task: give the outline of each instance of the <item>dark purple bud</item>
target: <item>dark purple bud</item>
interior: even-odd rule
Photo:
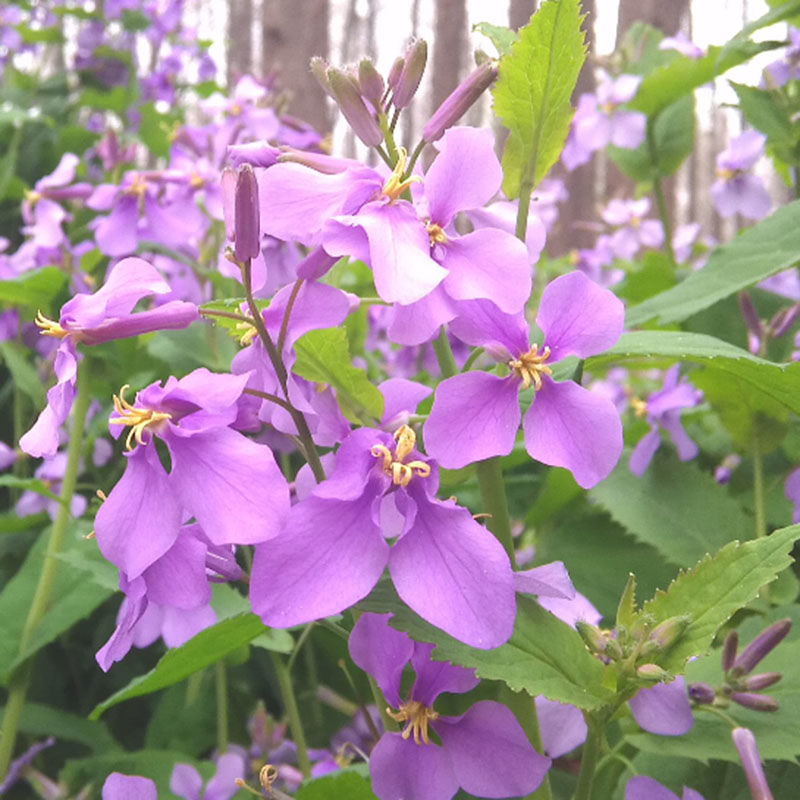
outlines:
[[[392,90],[396,89],[405,64],[405,58],[399,56],[394,62],[390,70],[387,80],[388,85]]]
[[[745,688],[749,691],[759,691],[773,685],[782,679],[782,673],[778,672],[770,672],[768,673],[761,673],[747,678],[744,683]]]
[[[39,753],[55,744],[56,739],[52,736],[41,742],[34,744],[19,757],[10,764],[8,772],[0,785],[0,795],[4,795],[16,783],[22,778],[26,770],[31,764],[34,759]]]
[[[425,69],[427,58],[427,45],[425,40],[420,39],[411,46],[406,55],[402,71],[394,89],[393,102],[394,106],[399,109],[404,108],[409,105],[418,88]]]
[[[710,685],[704,682],[689,684],[688,690],[689,698],[699,704],[712,704],[716,698],[716,692]]]
[[[763,326],[762,322],[749,293],[745,292],[741,292],[738,297],[741,312],[749,330],[754,336],[760,340],[763,335]]]
[[[746,675],[776,647],[786,636],[791,628],[792,623],[790,619],[785,619],[777,622],[767,628],[754,639],[734,662],[732,672],[738,675]]]
[[[756,711],[769,712],[774,712],[780,709],[779,703],[773,698],[767,695],[745,692],[732,692],[730,696],[732,700],[742,706]]]
[[[725,638],[722,650],[721,664],[723,672],[727,672],[732,668],[737,655],[738,641],[738,632],[732,629]]]
[[[774,337],[780,337],[784,335],[795,322],[800,314],[800,304],[796,304],[788,308],[780,311],[773,317],[770,323],[770,328]]]
[[[448,96],[433,114],[423,130],[423,139],[428,142],[433,142],[439,139],[447,128],[456,123],[461,117],[478,99],[496,78],[498,70],[494,64],[487,62],[477,68]]]
[[[331,67],[327,73],[329,82],[335,99],[347,121],[355,133],[364,144],[371,147],[379,145],[383,140],[383,134],[375,118],[365,104],[354,81],[344,73]]]
[[[767,782],[755,737],[750,729],[743,728],[735,728],[732,732],[732,739],[739,755],[753,800],[774,800],[773,796]]]
[[[385,89],[383,78],[369,59],[362,59],[358,66],[358,81],[362,95],[377,109],[378,108]]]
[[[741,457],[734,453],[725,457],[715,471],[714,476],[715,480],[721,484],[727,484],[731,478],[733,470],[737,468],[741,462]]]
[[[236,258],[241,264],[260,255],[260,211],[258,187],[256,176],[248,163],[239,168],[236,185],[235,204],[235,215],[234,252]]]
[[[329,67],[328,63],[322,57],[316,56],[310,60],[310,70],[326,93],[331,97],[335,99],[327,74]]]

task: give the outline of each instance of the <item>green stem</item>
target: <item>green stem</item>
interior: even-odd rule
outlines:
[[[756,538],[766,537],[767,533],[767,529],[764,480],[763,467],[763,455],[760,449],[760,445],[757,432],[753,433],[752,440],[753,474],[754,488],[755,522],[755,532]]]
[[[278,353],[282,352],[288,331],[288,326],[291,314],[301,288],[303,284],[303,279],[299,278],[293,286],[292,291],[288,300],[281,324],[277,345]]]
[[[529,183],[522,183],[520,190],[520,194],[518,202],[518,209],[516,221],[515,232],[516,237],[525,243],[527,235],[527,229],[529,212],[533,185]]]
[[[595,773],[599,760],[601,749],[603,725],[600,721],[586,714],[588,730],[587,738],[583,748],[579,777],[573,800],[590,800],[593,786]]]
[[[672,244],[672,227],[663,187],[662,176],[656,172],[653,181],[653,189],[656,201],[658,214],[662,224],[665,240],[665,248],[673,266],[677,263]],[[651,163],[655,168],[658,154],[655,139],[653,118],[648,118],[646,131],[647,143]]]
[[[70,507],[78,476],[86,417],[91,398],[88,389],[87,362],[83,361],[78,365],[77,382],[77,394],[73,409],[73,422],[70,434],[67,465],[62,484],[60,496],[61,501],[56,520],[52,528],[37,587],[22,631],[18,653],[24,655],[49,607],[59,562],[58,555],[63,548],[71,514]],[[0,739],[0,776],[5,776],[12,757],[21,713],[24,705],[30,678],[32,658],[27,660],[16,669],[9,682],[8,696]]]
[[[525,732],[530,742],[538,753],[543,753],[543,746],[534,698],[524,691],[514,692],[504,686],[500,699],[511,709]],[[525,800],[552,800],[552,792],[547,774],[543,782],[536,791],[526,797]]]
[[[628,770],[636,774],[632,767],[631,761],[639,750],[624,740],[610,753],[601,759],[596,770],[594,787],[598,797],[612,797],[615,790],[624,772]]]
[[[311,765],[309,757],[303,728],[289,669],[278,653],[270,653],[277,676],[281,693],[284,701],[286,713],[293,740],[297,749],[298,765],[305,779],[309,779],[311,775]]]
[[[484,352],[484,347],[476,347],[470,354],[460,372],[465,372],[469,371],[475,362]]]
[[[228,748],[228,732],[229,728],[228,717],[227,679],[226,666],[224,661],[218,661],[215,666],[216,706],[217,714],[216,718],[217,730],[217,749],[220,754],[225,753]]]
[[[448,378],[457,374],[459,370],[453,354],[452,350],[445,327],[443,326],[440,331],[439,335],[433,342],[433,348],[441,371],[444,378]]]
[[[409,160],[404,177],[410,177],[413,172],[413,169],[426,144],[425,140],[423,138],[416,146]]]
[[[515,570],[516,564],[513,537],[501,464],[499,456],[480,461],[476,465],[477,475],[484,507],[491,516],[488,521],[488,527],[505,549]]]

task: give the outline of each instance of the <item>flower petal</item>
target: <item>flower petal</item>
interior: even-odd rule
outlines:
[[[694,720],[683,677],[679,676],[671,682],[658,684],[650,688],[641,689],[629,702],[632,713],[637,723],[645,730],[651,733],[668,736],[679,736],[685,734],[692,728]]]
[[[449,760],[441,747],[434,744],[417,746],[412,739],[404,739],[398,733],[388,733],[383,735],[371,754],[369,764],[373,790],[380,800],[450,800],[458,791],[458,783],[452,771]]]

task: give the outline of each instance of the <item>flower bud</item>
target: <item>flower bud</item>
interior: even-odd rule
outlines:
[[[650,681],[667,681],[671,679],[672,675],[661,667],[656,664],[651,663],[639,666],[636,670],[636,673],[639,678]]]
[[[433,142],[439,139],[447,128],[455,124],[468,109],[472,106],[497,77],[497,68],[492,62],[487,62],[477,68],[447,97],[433,114],[423,130],[423,139],[428,142]]]
[[[392,90],[395,90],[397,86],[405,64],[405,58],[402,57],[398,57],[393,64],[388,75],[387,82],[389,86]]]
[[[712,704],[716,698],[716,692],[710,685],[704,682],[689,684],[688,691],[689,698],[699,704]]]
[[[408,106],[417,90],[426,66],[427,56],[427,45],[425,40],[420,39],[412,45],[406,55],[404,65],[394,90],[393,101],[394,106],[399,109]]]
[[[379,108],[381,99],[384,92],[384,82],[383,78],[369,59],[362,59],[358,66],[358,82],[362,95],[377,109]]]
[[[768,673],[762,673],[749,677],[744,681],[744,685],[748,691],[759,691],[773,685],[782,679],[782,673],[778,672],[770,672]]]
[[[379,145],[383,140],[383,134],[376,120],[365,104],[354,81],[344,73],[339,70],[332,68],[327,71],[328,80],[335,99],[347,121],[355,133],[364,144],[371,147]]]
[[[601,630],[595,626],[582,620],[577,620],[575,624],[579,634],[590,651],[594,654],[602,654],[605,652],[608,640]]]
[[[788,308],[783,309],[775,314],[770,322],[769,327],[774,337],[778,338],[783,336],[796,321],[800,313],[800,304],[796,304]]]
[[[776,647],[785,637],[791,628],[791,619],[783,619],[770,626],[757,636],[736,659],[732,668],[733,673],[740,675],[746,675]]]
[[[742,706],[756,711],[769,712],[775,712],[780,708],[779,703],[773,698],[767,695],[745,692],[733,692],[730,696],[732,700]]]
[[[732,732],[732,739],[740,758],[752,797],[758,800],[773,800],[773,796],[767,782],[755,737],[750,729],[742,728],[735,728]]]
[[[331,88],[327,73],[329,68],[328,64],[322,57],[316,56],[310,60],[310,70],[326,93],[331,97],[336,99]]]
[[[659,649],[663,652],[667,650],[675,644],[681,637],[692,619],[687,615],[680,615],[668,619],[658,624],[651,632],[647,643],[655,643]]]
[[[763,335],[763,325],[757,310],[749,293],[742,291],[739,295],[739,301],[740,309],[746,324],[751,333],[760,340]]]
[[[234,212],[234,251],[236,259],[241,263],[257,257],[260,253],[260,210],[258,186],[257,180],[252,168],[248,163],[239,168],[236,184]]]
[[[736,658],[738,646],[738,632],[732,629],[725,638],[722,650],[721,663],[723,672],[728,672],[732,667]]]

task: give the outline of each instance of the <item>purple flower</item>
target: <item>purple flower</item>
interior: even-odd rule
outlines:
[[[602,213],[603,221],[617,229],[608,238],[608,246],[612,256],[626,260],[633,259],[641,247],[657,249],[664,244],[664,233],[662,224],[659,220],[643,219],[650,209],[650,201],[647,197],[636,200],[612,199]]]
[[[683,31],[679,31],[675,36],[670,37],[666,37],[659,43],[659,50],[673,50],[685,56],[694,60],[702,58],[705,54],[702,48],[690,40]]]
[[[612,144],[620,148],[633,149],[641,145],[645,138],[646,128],[646,115],[639,112],[620,110],[621,105],[632,100],[638,90],[642,77],[624,74],[615,79],[603,72],[595,94],[585,94],[581,95],[566,145],[562,154],[563,163],[569,171],[588,162],[593,152]]]
[[[643,729],[651,733],[667,736],[677,736],[684,735],[692,728],[694,720],[684,678],[680,676],[669,683],[661,683],[651,687],[641,689],[629,702],[634,719]]]
[[[126,471],[98,512],[95,522],[98,544],[105,557],[133,580],[169,550],[177,539],[182,522],[192,515],[214,545],[251,544],[266,540],[278,532],[288,509],[288,487],[269,448],[246,438],[231,427],[239,415],[238,402],[249,375],[216,375],[201,367],[180,380],[170,377],[163,387],[156,382],[138,393],[133,404],[125,400],[123,390],[115,400],[115,414],[109,421],[112,426],[130,427],[126,441],[128,449]],[[161,438],[171,454],[171,472],[166,471],[155,449],[154,436]]]
[[[765,84],[770,88],[783,86],[791,80],[797,80],[800,76],[800,29],[789,27],[789,44],[783,58],[774,62],[766,67]]]
[[[625,791],[625,800],[705,800],[699,792],[684,786],[682,795],[680,797],[655,780],[647,776],[638,775],[628,781]]]
[[[170,780],[170,790],[176,795],[186,800],[229,800],[240,790],[236,783],[236,779],[244,779],[245,771],[245,762],[241,754],[230,752],[218,757],[216,761],[217,765],[216,773],[203,790],[203,780],[200,774],[192,765],[179,763],[175,765]]]
[[[746,728],[738,727],[732,731],[732,740],[738,752],[753,800],[773,800],[773,796],[767,782],[761,758],[755,737],[752,731]]]
[[[151,779],[138,776],[130,776],[115,772],[110,774],[104,783],[102,790],[102,800],[158,800],[156,785]]]
[[[637,416],[646,416],[651,429],[636,445],[630,459],[630,468],[633,473],[640,476],[644,474],[661,442],[659,426],[668,432],[678,451],[679,458],[684,462],[697,456],[698,450],[697,445],[689,438],[680,421],[680,415],[684,409],[698,406],[702,399],[702,394],[686,380],[679,380],[680,365],[676,364],[665,373],[663,388],[649,397],[646,403],[638,399],[633,401]]]
[[[34,477],[43,481],[47,487],[56,495],[60,495],[62,480],[66,471],[67,463],[67,452],[61,451],[43,461],[34,472]],[[21,516],[33,515],[44,511],[55,521],[61,507],[60,503],[56,500],[31,490],[25,490],[20,497],[15,507],[16,513]],[[82,516],[88,506],[85,496],[75,493],[72,498],[70,505],[70,512],[76,518]]]
[[[25,777],[27,771],[38,754],[56,743],[56,739],[51,736],[46,739],[36,743],[29,748],[9,765],[8,771],[4,778],[0,784],[0,796],[2,796],[12,788],[21,778]]]
[[[62,307],[58,323],[39,314],[36,321],[43,335],[61,339],[54,364],[58,382],[47,393],[47,405],[32,428],[20,438],[20,447],[30,455],[39,457],[53,455],[58,447],[58,429],[67,418],[73,402],[79,355],[76,347],[78,343],[94,345],[158,330],[185,328],[199,316],[195,305],[181,301],[172,301],[152,310],[132,314],[134,306],[145,296],[170,292],[170,287],[153,266],[142,259],[131,257],[118,262],[109,272],[105,284],[94,294],[77,294]]]
[[[380,430],[365,428],[355,431],[340,445],[331,477],[316,486],[310,495],[292,508],[280,536],[257,547],[251,581],[251,603],[268,626],[287,627],[339,613],[368,595],[387,566],[399,595],[420,616],[465,643],[484,649],[500,646],[511,636],[515,615],[514,580],[507,555],[493,535],[474,520],[468,509],[435,498],[438,481],[436,466],[416,451],[414,431],[404,425],[392,436]],[[398,537],[391,549],[386,538]]]
[[[430,656],[434,645],[418,643],[387,625],[390,615],[363,614],[350,636],[349,650],[354,662],[376,679],[390,705],[397,710],[389,714],[404,726],[402,733],[384,733],[370,755],[370,772],[374,791],[381,800],[450,800],[460,787],[470,794],[488,798],[497,798],[527,795],[541,785],[551,761],[535,751],[513,714],[506,706],[491,700],[475,703],[464,715],[456,717],[441,716],[433,707],[438,696],[444,692],[465,693],[480,683],[472,671],[446,662],[432,662]],[[401,696],[401,679],[404,668],[410,661],[417,678],[405,698]],[[431,739],[431,731],[436,734],[441,744]]]
[[[550,366],[571,355],[583,358],[603,352],[615,343],[623,331],[624,307],[620,300],[578,271],[557,278],[545,288],[536,322],[545,335],[542,347],[529,344],[528,324],[522,315],[511,316],[500,313],[489,303],[475,303],[450,326],[454,334],[471,345],[483,346],[511,368],[507,378],[476,370],[451,377],[440,384],[424,433],[428,451],[446,468],[459,468],[475,461],[511,453],[522,416],[518,396],[521,389],[535,388],[535,395],[523,422],[526,448],[531,457],[543,463],[568,468],[583,488],[593,487],[613,470],[622,450],[622,427],[613,402],[570,381],[554,382]]]
[[[793,515],[792,519],[794,523],[800,523],[800,467],[791,473],[788,477],[785,484],[785,495],[789,501],[793,504]]]
[[[729,147],[717,156],[717,180],[711,187],[712,198],[719,214],[725,218],[738,213],[749,219],[761,219],[769,213],[772,205],[769,195],[761,180],[748,172],[763,154],[766,141],[766,136],[756,131],[747,131],[730,141]]]

